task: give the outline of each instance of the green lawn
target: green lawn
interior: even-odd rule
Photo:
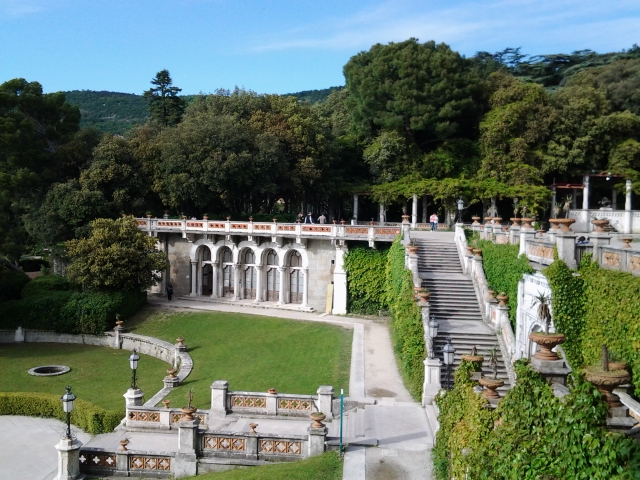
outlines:
[[[64,395],[66,385],[71,385],[77,397],[109,410],[124,410],[125,406],[123,395],[130,386],[131,372],[128,359],[131,352],[126,350],[117,350],[107,347],[71,344],[43,343],[29,343],[25,344],[3,344],[0,349],[0,391],[9,392],[38,392]],[[139,384],[148,399],[163,387],[162,380],[166,374],[168,364],[153,357],[141,355],[138,373]],[[36,377],[26,373],[31,368],[50,364],[61,364],[71,368],[70,372],[63,375],[47,377]]]
[[[186,480],[281,480],[285,479],[290,480],[338,480],[342,479],[342,461],[336,452],[327,452],[322,455],[310,458],[302,461],[291,463],[286,463],[256,467],[240,468],[228,471],[215,473],[210,473],[187,478]]]
[[[132,333],[147,335],[175,343],[176,337],[183,336],[194,363],[194,369],[183,385],[175,389],[169,396],[172,406],[184,406],[187,389],[194,388],[194,405],[203,408],[210,408],[210,384],[216,380],[227,380],[231,390],[266,391],[272,387],[283,393],[314,394],[319,385],[332,385],[338,392],[341,387],[348,390],[352,331],[336,326],[321,323],[221,312],[172,312],[147,309],[143,314],[126,325]]]

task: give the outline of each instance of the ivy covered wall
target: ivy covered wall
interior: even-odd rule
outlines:
[[[356,247],[349,250],[344,259],[344,267],[347,273],[348,303],[348,311],[352,313],[377,314],[379,310],[384,310],[388,308],[384,291],[388,249],[380,250],[362,247]]]

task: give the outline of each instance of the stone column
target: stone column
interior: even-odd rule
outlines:
[[[422,206],[422,223],[426,224],[428,220],[427,218],[427,214],[428,200],[426,195],[424,195],[422,200],[423,205]]]
[[[417,224],[418,212],[418,196],[414,194],[412,200],[412,219],[411,224],[412,228],[416,228]]]
[[[265,399],[266,407],[266,411],[267,415],[277,415],[278,409],[278,400],[277,393],[269,393],[267,397]]]
[[[139,389],[135,389],[129,388],[123,396],[125,399],[125,407],[126,413],[125,420],[128,424],[129,420],[129,412],[132,407],[139,407],[143,405],[142,401],[144,396],[144,392]]]
[[[257,265],[254,267],[256,270],[256,280],[257,278],[256,287],[256,297],[254,301],[256,303],[263,302],[263,265]]]
[[[492,197],[491,200],[491,212],[490,216],[495,217],[497,216],[496,201],[496,197]]]
[[[178,423],[179,430],[178,435],[178,453],[176,453],[174,461],[174,475],[178,478],[185,476],[192,476],[197,474],[197,461],[196,454],[198,435],[197,437],[198,426],[200,421],[197,417],[192,420],[184,420]]]
[[[612,188],[612,201],[611,199],[612,210],[617,210],[617,190],[614,188]]]
[[[211,402],[210,415],[217,417],[224,417],[227,413],[226,402],[229,383],[225,380],[216,380],[211,385]]]
[[[286,269],[283,267],[277,267],[277,269],[279,273],[280,279],[279,296],[278,305],[284,305],[285,303],[285,275]]]
[[[607,232],[591,232],[589,239],[593,246],[593,261],[599,261],[600,257],[600,251],[601,247],[610,245],[611,237]]]
[[[573,232],[565,232],[561,231],[556,234],[556,245],[559,259],[563,260],[569,267],[574,269],[577,268],[577,264],[575,254],[575,242],[577,235]]]
[[[552,193],[551,208],[550,212],[552,217],[555,216],[554,210],[556,205],[557,197],[556,187],[554,185],[552,188]]]
[[[63,438],[54,446],[58,452],[58,473],[54,480],[73,480],[85,477],[80,473],[79,456],[79,451],[83,443],[76,439],[71,439]]]
[[[241,290],[242,286],[241,278],[240,278],[242,270],[240,264],[233,264],[234,272],[234,293],[233,300],[238,300],[242,298]]]
[[[626,180],[625,185],[625,206],[624,227],[625,231],[622,233],[632,233],[633,222],[632,211],[632,184],[631,180]]]
[[[589,185],[590,179],[589,175],[585,175],[583,178],[583,204],[582,209],[584,210],[588,210],[589,208]]]
[[[423,361],[425,370],[424,373],[424,378],[422,400],[422,406],[431,405],[435,397],[442,387],[441,384],[441,374],[442,362],[437,358],[427,358]]]
[[[197,294],[197,261],[192,261],[191,264],[191,289],[190,296],[196,296]]]
[[[211,298],[217,298],[218,296],[218,284],[219,266],[219,262],[212,262],[212,273]]]
[[[353,197],[353,217],[357,225],[358,215],[358,204],[359,196],[358,194],[354,194]]]
[[[319,428],[313,427],[313,423],[308,429],[309,439],[308,443],[309,445],[309,449],[308,456],[310,457],[320,455],[325,452],[325,443],[326,437],[328,430],[325,426]]]
[[[336,246],[336,258],[334,267],[333,280],[334,287],[333,298],[332,313],[335,315],[347,315],[347,277],[346,272],[344,269],[344,255],[347,251],[347,246]]]
[[[318,411],[323,413],[326,415],[326,419],[330,420],[333,419],[332,410],[332,405],[334,393],[334,388],[331,386],[322,385],[317,389],[318,399],[318,403],[317,405]]]
[[[379,221],[380,223],[384,223],[385,221],[385,212],[384,203],[381,202],[379,205]]]
[[[526,254],[527,250],[526,246],[528,241],[535,239],[536,232],[534,228],[529,228],[521,227],[520,232],[520,244],[519,255]]]
[[[304,307],[308,307],[308,292],[309,274],[309,270],[308,268],[304,268],[300,271],[302,271],[303,277],[303,295],[302,306]]]

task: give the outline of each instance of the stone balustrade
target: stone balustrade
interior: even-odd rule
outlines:
[[[218,431],[212,432],[202,431],[198,435],[199,456],[248,460],[287,461],[295,461],[322,453],[324,448],[319,452],[310,453],[310,435],[279,435],[262,433],[258,431],[254,434],[242,432],[226,432]]]
[[[178,424],[184,420],[185,415],[180,408],[168,408],[149,406],[128,406],[126,410],[125,427],[130,428],[156,430],[173,430],[178,428]],[[200,420],[200,425],[206,428],[209,418],[209,410],[199,409],[192,415]]]
[[[159,478],[173,478],[174,460],[172,453],[161,454],[131,450],[121,450],[113,452],[87,447],[81,447],[79,457],[80,471],[90,477],[116,476],[120,477],[139,476]]]

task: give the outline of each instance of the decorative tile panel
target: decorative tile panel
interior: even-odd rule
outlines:
[[[619,268],[620,264],[620,254],[618,253],[608,252],[604,252],[603,257],[603,264],[609,266]]]
[[[297,400],[279,399],[278,406],[279,409],[299,410],[308,411],[312,411],[312,404],[313,404],[311,400]]]
[[[628,262],[628,270],[631,271],[640,271],[640,256],[630,256]]]
[[[158,221],[158,227],[180,227],[182,226],[182,222],[178,221]]]
[[[187,414],[181,413],[172,413],[171,417],[171,421],[172,423],[176,423],[181,422],[186,415]],[[193,414],[193,417],[199,419],[201,425],[206,424],[206,416],[205,414],[201,414],[195,413],[197,414]]]
[[[160,422],[160,417],[159,413],[155,412],[132,411],[129,413],[129,417],[132,421],[151,422]]]
[[[225,227],[223,223],[209,223],[209,228],[212,229],[224,229],[224,227]]]
[[[278,225],[278,231],[295,231],[295,226],[293,225]]]
[[[260,440],[260,453],[281,454],[289,454],[302,455],[302,442],[279,440]]]
[[[189,221],[191,222],[187,222],[187,227],[199,228],[203,228],[204,224],[204,222],[197,222]]]
[[[539,245],[527,244],[527,251],[528,255],[535,256],[543,258],[553,259],[553,247]]]
[[[266,400],[267,399],[260,397],[231,396],[231,404],[232,408],[266,408]]]
[[[166,458],[143,456],[132,456],[129,460],[129,466],[130,470],[151,470],[170,471],[171,467],[171,458]]]
[[[81,451],[79,459],[81,465],[86,467],[103,468],[116,468],[116,455],[109,453],[95,453],[83,452]]]
[[[270,231],[271,229],[271,225],[269,224],[254,224],[254,228],[253,226],[254,231]]]
[[[207,450],[239,451],[246,451],[246,438],[222,437],[218,437],[205,435],[203,438],[203,448]]]
[[[330,233],[331,231],[331,227],[325,226],[303,226],[302,229],[303,232],[317,232]]]
[[[247,224],[231,224],[231,229],[238,229],[245,230],[248,228]]]
[[[364,227],[347,227],[346,229],[346,233],[349,234],[364,234],[364,235],[368,234],[368,228]]]
[[[137,220],[137,225],[140,226],[145,226],[147,225],[147,221],[143,220]]]
[[[400,234],[400,228],[376,228],[375,231],[376,235],[396,235]]]

